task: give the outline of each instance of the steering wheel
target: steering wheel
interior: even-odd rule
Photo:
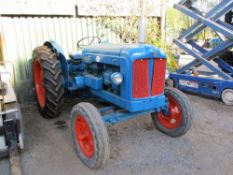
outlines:
[[[77,42],[77,47],[81,49],[83,49],[83,48],[94,44],[98,44],[102,41],[101,40],[99,37],[95,36],[87,36],[89,37],[85,37],[81,39]],[[80,43],[84,43],[84,44],[82,44]],[[85,43],[89,43],[87,44],[85,44]],[[84,41],[87,40],[86,42]]]

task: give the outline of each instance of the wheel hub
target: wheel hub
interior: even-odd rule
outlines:
[[[92,133],[88,123],[84,117],[85,116],[79,115],[78,115],[75,120],[75,130],[76,138],[80,147],[81,151],[85,154],[84,155],[90,158],[93,157],[95,149],[94,148],[94,141]]]
[[[166,114],[162,112],[158,113],[158,120],[163,127],[170,129],[174,129],[178,128],[181,124],[182,120],[182,111],[180,106],[176,100],[172,97],[171,96],[167,96],[169,104],[169,112],[170,113]]]
[[[173,124],[177,123],[176,122],[176,119],[172,118],[171,120],[170,118],[170,123]]]

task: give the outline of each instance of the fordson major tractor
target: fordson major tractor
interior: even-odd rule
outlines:
[[[146,116],[151,115],[154,125],[162,132],[173,137],[181,136],[187,132],[191,125],[191,120],[193,116],[193,112],[188,98],[179,90],[165,86],[166,62],[166,55],[161,49],[151,45],[141,44],[91,44],[82,49],[81,53],[71,54],[68,59],[62,50],[55,41],[47,41],[41,46],[34,49],[33,54],[33,64],[34,84],[40,113],[45,118],[55,118],[61,113],[64,100],[64,91],[75,91],[84,98],[95,97],[95,105],[85,102],[81,102],[72,107],[70,119],[70,130],[73,142],[74,148],[78,156],[85,165],[90,168],[98,168],[108,160],[110,152],[109,139],[106,126],[140,116]],[[90,37],[88,41],[93,41],[96,37]],[[69,93],[74,95],[76,93]]]

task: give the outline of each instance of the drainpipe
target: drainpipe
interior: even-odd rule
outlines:
[[[166,40],[166,2],[165,0],[161,0],[160,2],[161,4],[160,8],[161,7],[160,11],[161,21],[161,38],[164,43]]]
[[[2,29],[1,31],[2,27],[1,20],[1,14],[0,17],[0,61],[3,61],[4,59],[3,46],[3,38]]]
[[[143,43],[141,44],[145,43],[145,33],[146,21],[144,13],[144,4],[143,0],[140,0],[139,5],[140,3],[141,14],[139,20],[138,35],[138,43]]]

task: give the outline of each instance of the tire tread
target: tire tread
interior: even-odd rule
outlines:
[[[33,58],[34,60],[39,59],[44,75],[44,85],[46,92],[46,101],[45,105],[42,109],[38,103],[39,110],[41,114],[44,118],[54,118],[58,117],[62,110],[61,111],[64,101],[64,80],[62,75],[61,66],[56,54],[52,52],[52,50],[46,46],[40,46],[36,48],[35,48],[33,52]]]
[[[75,150],[77,154],[83,163],[90,168],[95,169],[97,169],[107,161],[110,155],[109,137],[105,126],[100,114],[96,108],[92,104],[84,102],[81,102],[73,107],[71,114],[71,133],[74,145]],[[96,140],[96,145],[95,149],[97,149],[93,158],[89,159],[84,156],[80,150],[78,145],[76,142],[75,134],[74,133],[73,128],[75,116],[75,114],[80,113],[78,112],[84,113],[87,121],[88,122],[93,134],[94,140]]]

